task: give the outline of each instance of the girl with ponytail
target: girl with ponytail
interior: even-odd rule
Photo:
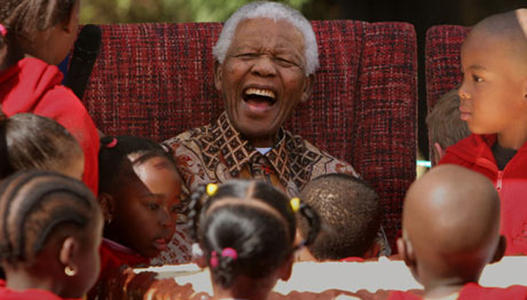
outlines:
[[[313,242],[320,228],[318,216],[312,209],[297,198],[289,199],[284,194],[265,182],[234,180],[221,185],[211,184],[199,187],[191,196],[190,209],[191,231],[203,252],[203,258],[210,269],[215,299],[249,299],[254,300],[265,299],[278,279],[287,280],[291,274],[294,252],[301,247]],[[297,212],[302,214],[312,227],[305,241],[295,244],[297,225],[295,216]]]

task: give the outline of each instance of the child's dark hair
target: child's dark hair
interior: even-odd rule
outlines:
[[[190,208],[191,232],[203,249],[211,267],[211,272],[215,282],[226,288],[231,287],[239,274],[255,279],[263,278],[287,261],[299,246],[310,244],[315,238],[319,229],[318,215],[312,210],[310,206],[303,203],[298,208],[312,226],[307,239],[299,245],[294,245],[296,233],[296,220],[295,213],[289,198],[269,184],[259,181],[234,180],[217,186],[217,192],[205,191],[216,185],[200,186],[194,191],[191,197]],[[234,258],[232,252],[236,253]]]
[[[83,183],[75,179],[55,172],[39,170],[17,172],[4,180],[0,186],[0,260],[15,264],[22,261],[30,262],[43,248],[50,237],[63,226],[70,225],[81,233],[87,228],[93,228],[92,220],[96,220],[96,215],[101,212],[93,194]]]
[[[302,199],[311,206],[319,214],[322,224],[322,230],[313,244],[308,247],[312,255],[318,260],[336,260],[348,257],[362,257],[373,244],[380,228],[382,213],[377,193],[361,179],[345,174],[334,173],[317,177],[306,185],[301,194]],[[299,227],[302,235],[307,234],[308,225],[301,221]]]
[[[25,113],[13,115],[9,119],[0,113],[0,157],[2,164],[0,167],[0,179],[6,177],[16,171],[28,169],[58,170],[65,169],[71,164],[72,160],[77,159],[79,155],[83,155],[82,149],[74,137],[62,126],[53,120],[45,117],[39,116],[32,114]]]
[[[99,192],[113,193],[115,188],[120,188],[121,180],[127,180],[134,177],[133,165],[142,163],[153,157],[165,157],[175,166],[175,162],[169,146],[165,147],[150,140],[145,138],[134,136],[106,136],[100,139],[101,145],[99,155]],[[131,154],[139,154],[139,157],[132,162],[127,157]]]
[[[35,31],[43,31],[61,22],[66,20],[71,13],[74,6],[78,0],[56,0],[52,1],[40,0],[7,0],[2,2],[0,9],[0,22],[7,30],[7,36],[3,37],[0,34],[0,47],[3,47],[7,43],[11,43],[18,44],[21,40],[30,41],[35,38]]]

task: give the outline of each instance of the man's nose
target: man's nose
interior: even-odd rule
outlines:
[[[276,67],[274,63],[272,58],[266,55],[262,55],[255,59],[254,64],[252,68],[252,72],[260,76],[267,77],[276,75]]]

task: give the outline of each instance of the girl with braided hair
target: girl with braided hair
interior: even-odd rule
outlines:
[[[37,169],[55,171],[81,180],[84,169],[84,155],[80,146],[76,139],[62,126],[53,120],[48,118],[32,114],[24,113],[14,115],[9,118],[0,113],[0,180],[19,170]]]
[[[290,199],[271,185],[261,181],[234,180],[218,186],[214,184],[199,187],[191,196],[190,213],[192,234],[203,251],[203,258],[210,269],[215,299],[228,298],[257,300],[266,298],[278,279],[287,280],[291,274],[294,253],[298,248],[313,242],[320,228],[318,216],[312,209],[297,198]],[[295,245],[295,239],[297,226],[295,214],[298,210],[312,227],[305,240]]]
[[[134,266],[150,264],[150,260],[164,252],[170,251],[179,252],[179,248],[170,248],[171,239],[175,237],[176,224],[184,195],[188,195],[183,184],[172,157],[168,149],[148,139],[135,136],[106,136],[101,139],[101,147],[99,155],[100,169],[100,189],[98,200],[105,216],[104,237],[101,248],[101,273],[97,284],[89,294],[90,298],[94,298],[98,295],[105,294],[106,284],[119,270],[123,265]]]
[[[101,212],[94,196],[88,188],[80,181],[55,172],[39,170],[17,172],[5,179],[0,186],[0,262],[6,273],[7,281],[0,281],[0,299],[16,300],[21,299],[37,299],[56,300],[68,298],[81,298],[94,283],[99,272],[99,254],[98,250],[101,240],[103,222]]]
[[[80,0],[3,0],[0,6],[0,99],[1,111],[9,117],[18,113],[31,113],[53,119],[66,128],[78,141],[83,151],[84,157],[84,170],[83,180],[93,193],[97,194],[98,174],[97,156],[99,147],[99,137],[96,127],[84,106],[71,90],[61,85],[63,75],[55,65],[61,62],[72,48],[77,36]]]

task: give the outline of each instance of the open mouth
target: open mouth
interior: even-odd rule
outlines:
[[[246,88],[243,93],[243,100],[247,103],[253,105],[260,106],[264,105],[271,106],[276,103],[276,93],[270,89],[256,88]]]

